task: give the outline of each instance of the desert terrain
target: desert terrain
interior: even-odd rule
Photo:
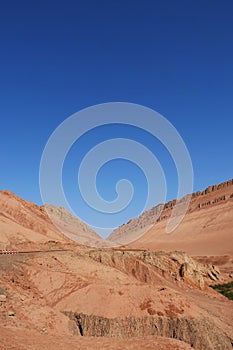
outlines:
[[[233,281],[233,243],[232,239],[233,217],[233,180],[224,183],[193,194],[188,212],[181,224],[172,234],[166,234],[164,230],[174,202],[167,203],[158,222],[153,222],[153,209],[132,220],[112,233],[110,240],[121,241],[122,246],[105,248],[101,247],[101,238],[86,225],[76,219],[64,209],[51,206],[45,208],[24,200],[9,191],[0,191],[0,249],[18,253],[0,255],[0,328],[1,339],[0,349],[100,349],[180,349],[217,350],[232,349],[233,339],[233,302],[211,288],[211,285]],[[136,241],[125,245],[127,235],[131,235],[137,229],[143,230],[144,234]],[[53,211],[56,220],[55,226],[48,216],[47,210]],[[82,237],[82,245],[74,240],[76,236]],[[93,242],[97,242],[98,248],[90,248]]]

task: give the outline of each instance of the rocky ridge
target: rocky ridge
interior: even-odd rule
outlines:
[[[170,252],[170,253],[155,251],[119,250],[90,250],[88,254],[90,258],[101,263],[115,268],[127,274],[132,275],[141,282],[156,284],[158,283],[158,278],[155,272],[159,272],[159,274],[174,282],[184,282],[189,285],[194,286],[198,288],[203,289],[213,282],[220,282],[221,278],[220,272],[217,266],[210,264],[202,264],[190,257],[184,252]]]
[[[195,212],[199,212],[206,208],[213,207],[223,203],[230,202],[233,204],[233,179],[228,181],[227,181],[220,184],[207,187],[204,191],[198,191],[192,194],[186,196],[182,198],[170,201],[164,204],[160,204],[148,210],[143,213],[138,217],[132,219],[127,223],[122,225],[113,231],[109,237],[108,240],[120,243],[121,244],[127,244],[127,242],[130,242],[130,238],[132,235],[132,241],[141,236],[159,222],[169,219],[171,215],[172,210],[176,204],[178,204],[177,211],[179,211],[179,205],[181,206],[188,199],[186,198],[191,198],[188,210],[186,215]]]

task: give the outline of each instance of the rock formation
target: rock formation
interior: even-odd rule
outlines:
[[[105,317],[67,312],[64,312],[70,319],[75,321],[79,336],[96,337],[115,337],[126,338],[148,336],[152,335],[161,336],[169,338],[175,338],[191,345],[192,348],[199,350],[229,350],[233,348],[229,338],[219,331],[219,329],[207,319],[194,320],[181,317],[177,318],[151,317],[136,318],[134,317],[128,317],[121,319],[116,318],[110,319]]]

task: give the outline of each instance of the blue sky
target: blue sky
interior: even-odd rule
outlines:
[[[198,190],[233,177],[232,149],[233,106],[233,1],[94,1],[2,1],[0,15],[0,112],[1,124],[0,189],[9,189],[24,198],[41,204],[39,185],[39,163],[45,145],[51,133],[65,119],[81,109],[96,104],[115,101],[122,101],[140,104],[155,109],[170,121],[183,137],[191,156],[194,170],[194,189]],[[144,197],[143,190],[146,185],[139,170],[132,165],[119,160],[112,168],[108,167],[99,174],[98,184],[101,195],[109,199],[114,198],[113,183],[114,177],[130,175],[139,193],[135,199],[138,204]],[[166,174],[168,187],[167,200],[176,197],[177,183],[174,165],[162,146],[157,142],[155,148]],[[80,147],[74,145],[64,169],[65,187],[72,198],[72,188],[70,184],[74,161],[81,158]],[[83,152],[90,147],[90,142],[106,139],[106,131],[100,130],[97,137],[88,137],[80,144]],[[132,137],[141,140],[150,148],[154,142],[149,135],[136,135]],[[136,204],[121,221],[126,221],[137,214],[139,209]],[[127,133],[123,127],[118,130],[108,131],[109,136],[118,132],[119,137]],[[85,214],[85,209],[81,206],[81,211]]]

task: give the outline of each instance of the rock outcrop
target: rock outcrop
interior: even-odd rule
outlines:
[[[81,313],[64,312],[71,320],[75,321],[79,336],[96,337],[116,337],[127,338],[154,335],[181,340],[191,345],[194,349],[201,350],[228,350],[232,349],[231,340],[226,336],[211,322],[207,319],[192,319],[182,318],[146,317],[141,318],[129,317],[121,319],[116,318],[112,319],[94,315],[89,315]]]
[[[183,252],[170,252],[172,253],[161,252],[133,250],[113,250],[109,251],[101,250],[91,250],[89,253],[89,257],[104,264],[118,269],[123,272],[133,276],[140,281],[153,284],[157,284],[159,279],[157,272],[159,273],[159,276],[165,276],[172,281],[181,282],[203,289],[209,285],[213,281],[218,281],[220,278],[220,272],[217,266],[209,264],[204,264],[199,263],[185,253]]]

